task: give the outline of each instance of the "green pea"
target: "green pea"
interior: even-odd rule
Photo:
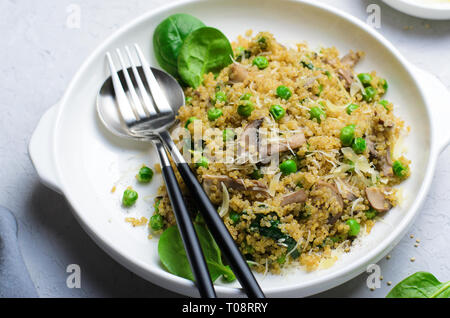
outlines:
[[[370,74],[366,73],[361,73],[357,75],[359,76],[358,77],[361,82],[364,86],[365,87],[370,86],[373,79],[373,78]]]
[[[353,143],[352,148],[356,154],[362,154],[366,149],[366,143],[365,139],[361,138],[356,138]]]
[[[310,119],[316,119],[319,124],[321,123],[322,118],[326,119],[326,113],[319,107],[312,107],[310,110]]]
[[[288,175],[297,172],[297,165],[295,161],[296,160],[289,159],[280,164],[280,166],[279,167],[281,172],[285,175]]]
[[[397,161],[394,162],[392,167],[394,174],[398,177],[402,178],[406,176],[408,171],[408,167],[404,165],[404,164],[397,160]]]
[[[378,214],[378,212],[372,208],[368,209],[370,210],[365,211],[366,218],[370,220],[374,219]]]
[[[253,60],[252,64],[256,66],[261,70],[267,68],[269,64],[268,59],[266,57],[262,56],[258,56]]]
[[[150,225],[151,229],[157,231],[162,229],[163,227],[164,221],[163,217],[159,214],[154,214],[150,219]]]
[[[216,120],[223,115],[223,113],[221,109],[216,108],[212,108],[207,111],[209,121],[214,121]]]
[[[191,104],[191,103],[193,99],[191,96],[187,96],[186,98],[185,96],[185,101],[186,105]]]
[[[140,170],[137,176],[136,176],[138,181],[142,183],[148,183],[152,180],[154,173],[152,169],[148,167],[144,166],[140,169]]]
[[[301,61],[302,66],[311,70],[314,70],[314,65],[312,63],[304,62],[306,61]]]
[[[234,211],[231,211],[229,215],[230,219],[233,223],[234,224],[235,224],[239,223],[240,219],[240,214]]]
[[[388,111],[390,110],[388,106],[389,106],[390,102],[389,104],[389,101],[385,100],[382,100],[378,103],[380,104]]]
[[[196,166],[197,168],[200,167],[208,168],[209,164],[209,162],[207,158],[203,156],[202,156],[199,161],[196,162]]]
[[[129,188],[124,191],[122,199],[122,203],[125,207],[129,207],[133,206],[136,202],[138,198],[138,193],[134,190],[131,188]]]
[[[360,224],[354,219],[348,219],[346,223],[350,228],[348,235],[354,237],[358,235],[360,231]]]
[[[250,99],[252,96],[252,94],[248,93],[246,93],[240,97],[240,100],[250,100]]]
[[[251,176],[252,179],[257,180],[258,180],[264,177],[264,176],[259,169],[255,169],[250,176]]]
[[[292,97],[292,91],[287,87],[283,85],[280,86],[279,85],[276,91],[277,96],[281,98],[281,99],[288,100]]]
[[[216,92],[214,100],[213,99],[214,104],[217,104],[219,102],[226,103],[227,101],[227,97],[226,93],[222,91],[217,91],[219,92]]]
[[[387,91],[389,87],[388,83],[386,79],[380,79],[379,83],[380,83],[385,92],[387,92]]]
[[[223,140],[224,142],[231,141],[235,139],[236,135],[234,131],[235,130],[229,129],[225,129],[223,132]]]
[[[277,263],[281,265],[285,264],[286,260],[286,256],[284,255],[282,256],[281,256],[277,259]]]
[[[276,121],[277,121],[284,117],[286,113],[286,111],[282,106],[278,105],[272,105],[269,111],[270,113]]]
[[[195,117],[191,117],[186,121],[185,128],[188,128],[189,125],[196,120],[197,120],[199,119]]]
[[[243,117],[249,117],[253,111],[254,109],[253,103],[252,102],[247,100],[248,101],[243,101],[243,103],[242,104],[238,106],[238,114]]]
[[[349,115],[353,114],[351,113],[360,107],[359,106],[355,104],[350,104],[346,109],[347,114]]]
[[[367,87],[366,87],[364,92],[363,97],[366,102],[372,102],[377,93],[376,89],[371,86]]]
[[[351,146],[355,136],[355,125],[350,125],[341,129],[340,137],[341,143],[342,141],[343,146]]]

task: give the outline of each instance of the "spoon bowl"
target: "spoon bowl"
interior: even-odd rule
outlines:
[[[104,83],[98,93],[97,98],[96,107],[98,115],[102,123],[110,132],[119,137],[136,140],[137,139],[145,139],[144,137],[133,135],[123,126],[119,113],[116,101],[114,89],[111,77],[109,77]],[[180,107],[184,105],[185,101],[185,96],[182,88],[176,79],[169,74],[159,69],[152,67],[152,71],[157,81],[165,95],[169,103],[175,114],[177,113]],[[131,78],[135,89],[139,94],[139,88],[134,77],[132,75]],[[142,67],[138,66],[138,71],[142,79],[145,76]],[[124,74],[122,70],[118,72],[118,74],[122,82],[124,82]],[[124,87],[126,93],[129,94],[128,88]],[[150,92],[148,86],[145,85],[148,93]],[[132,74],[131,68],[127,70]]]

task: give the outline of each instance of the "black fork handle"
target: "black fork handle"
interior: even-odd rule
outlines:
[[[164,147],[159,140],[153,140],[158,151],[162,167],[162,172],[165,183],[171,204],[177,223],[178,227],[193,274],[195,279],[195,283],[198,287],[201,298],[217,298],[216,294],[201,247],[200,243],[182,195],[182,193]]]
[[[238,280],[249,298],[266,298],[247,263],[222,220],[220,216],[194,174],[173,141],[168,131],[161,131],[160,136],[161,140],[171,153],[179,171],[196,204],[214,238],[222,251],[229,262],[232,269]]]
[[[229,262],[232,269],[249,298],[266,298],[247,263],[233,239],[218,213],[187,163],[178,163],[177,167],[183,179],[191,193],[195,196],[195,202],[214,238]]]

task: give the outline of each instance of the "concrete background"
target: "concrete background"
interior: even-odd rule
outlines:
[[[160,297],[176,295],[141,279],[118,264],[97,247],[83,231],[72,215],[69,207],[64,198],[41,185],[28,157],[27,148],[30,136],[42,114],[59,100],[77,68],[96,46],[121,26],[142,13],[172,1],[171,0],[1,0],[0,5],[0,37],[3,43],[0,52],[0,68],[2,76],[0,80],[0,204],[10,208],[19,219],[19,239],[23,254],[35,285],[41,297]],[[450,148],[439,157],[436,174],[422,212],[410,232],[393,251],[390,260],[384,259],[379,263],[384,279],[379,289],[371,292],[366,285],[368,274],[364,274],[339,287],[318,295],[320,297],[384,297],[390,289],[385,282],[391,281],[395,284],[411,273],[421,270],[430,271],[443,281],[450,281],[450,250],[448,246],[450,223]],[[379,31],[392,42],[410,62],[436,75],[450,88],[450,22],[433,22],[406,16],[375,0],[323,0],[319,1],[338,7],[366,22],[367,17],[366,8],[370,3],[378,3],[382,10],[382,26]],[[82,285],[80,289],[70,289],[66,287],[66,266],[75,263],[82,267]],[[81,9],[81,29],[72,29],[67,26],[69,5],[78,5]],[[421,240],[419,247],[413,247],[417,237]],[[416,238],[410,239],[409,234],[414,234]],[[415,256],[415,263],[409,260]]]

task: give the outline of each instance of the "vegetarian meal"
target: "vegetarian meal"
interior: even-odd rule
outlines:
[[[238,246],[254,270],[278,274],[290,266],[301,266],[307,270],[330,267],[341,253],[349,251],[357,238],[368,233],[380,217],[399,203],[399,190],[393,187],[408,179],[410,161],[404,156],[400,141],[409,130],[403,121],[394,115],[394,104],[383,98],[388,90],[388,82],[374,71],[357,74],[354,67],[364,56],[364,52],[351,52],[342,57],[335,47],[312,50],[305,42],[289,47],[282,45],[268,31],[253,35],[251,30],[232,43],[219,31],[186,14],[177,14],[168,18],[155,29],[154,50],[161,67],[172,74],[185,86],[186,104],[178,111],[179,129],[189,134],[176,140],[182,150],[187,147],[192,156],[192,167]],[[155,211],[149,225],[154,233],[160,233],[159,252],[162,264],[173,274],[192,279],[187,259],[179,256],[184,252],[166,190],[162,185],[155,202]],[[214,280],[221,276],[230,282],[235,276],[222,260],[220,251],[191,203],[193,218]],[[124,205],[137,198],[128,188]]]

